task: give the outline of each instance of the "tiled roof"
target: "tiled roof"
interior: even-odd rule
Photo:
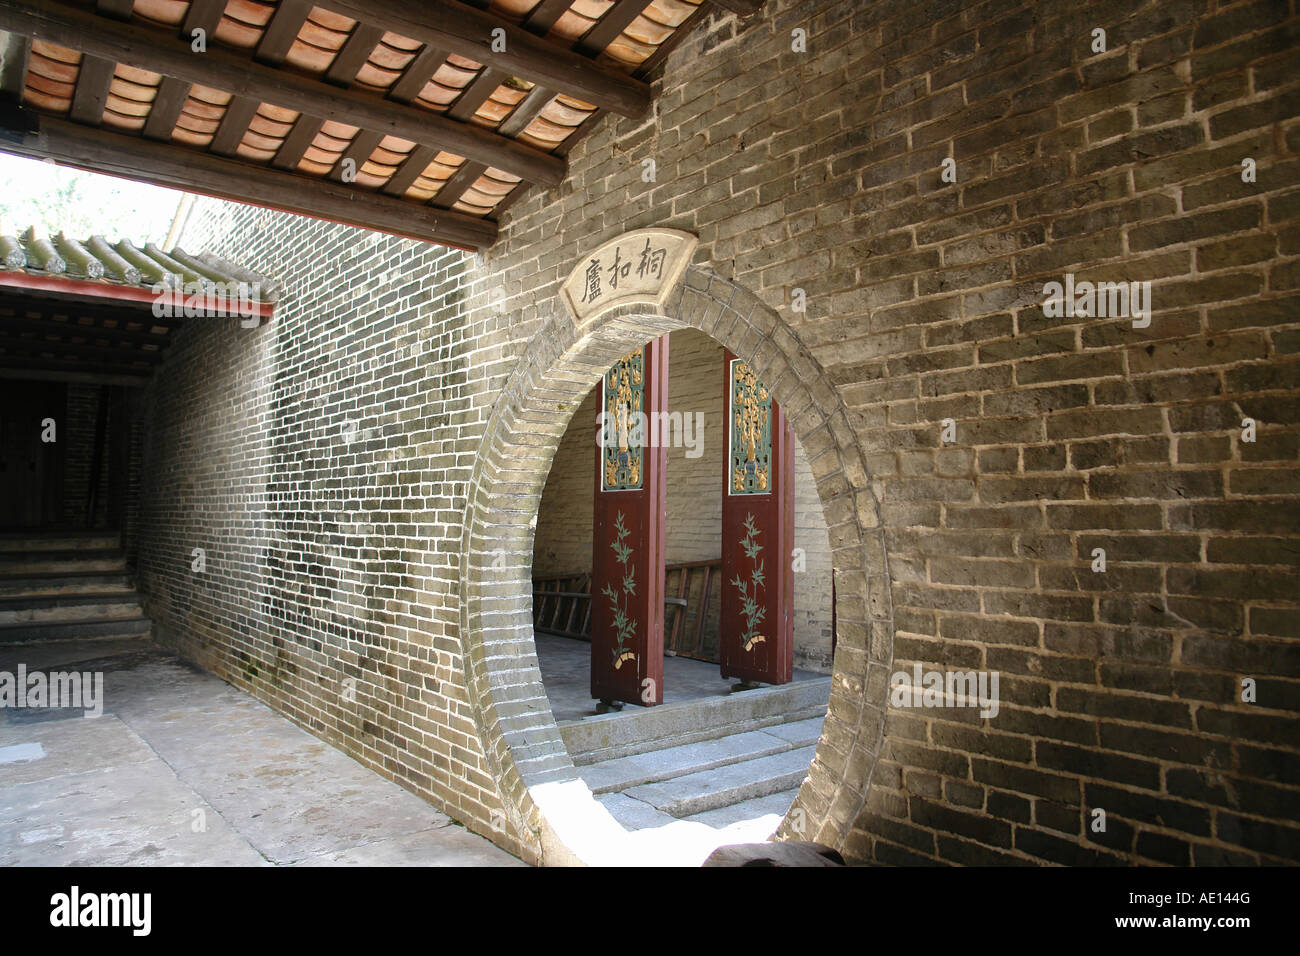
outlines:
[[[103,286],[107,289],[131,287],[152,293],[160,283],[170,289],[195,291],[244,283],[253,302],[274,303],[275,291],[266,278],[204,251],[194,256],[178,248],[165,252],[153,243],[147,243],[141,249],[125,238],[112,242],[99,234],[79,241],[61,233],[51,239],[43,236],[30,226],[18,236],[0,232],[0,285],[21,285],[12,278],[17,273],[37,277],[50,277]]]
[[[30,227],[17,235],[0,228],[0,377],[96,376],[95,380],[122,384],[146,380],[164,357],[173,330],[184,323],[209,317],[238,318],[244,327],[257,326],[272,316],[278,288],[264,277],[209,253],[191,255],[177,248],[167,252],[149,242],[141,248],[126,240],[110,241],[100,234],[79,241],[62,234],[48,239]]]
[[[643,117],[651,102],[650,73],[708,12],[711,4],[753,12],[762,0],[432,0],[425,4],[339,0],[319,6],[308,0],[116,0],[89,5],[63,0],[12,0],[0,5],[0,27],[29,38],[12,92],[35,117],[41,135],[5,150],[84,165],[92,151],[107,170],[101,149],[116,150],[113,171],[164,184],[474,249],[492,244],[501,212],[534,182],[554,185],[564,180],[567,153],[604,111]],[[204,158],[186,181],[187,158]],[[196,35],[207,38],[199,56],[191,47]]]

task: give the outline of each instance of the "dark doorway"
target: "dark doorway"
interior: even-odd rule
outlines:
[[[63,457],[60,430],[66,429],[67,387],[65,383],[29,381],[0,381],[0,528],[19,529],[57,526],[63,515]],[[43,432],[54,441],[43,441]],[[52,420],[53,434],[48,431]]]

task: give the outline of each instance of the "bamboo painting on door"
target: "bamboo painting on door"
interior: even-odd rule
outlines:
[[[792,679],[793,578],[790,564],[793,541],[793,433],[777,403],[752,368],[727,350],[724,365],[728,440],[724,477],[722,531],[722,581],[720,651],[722,676],[751,682],[784,683]]]

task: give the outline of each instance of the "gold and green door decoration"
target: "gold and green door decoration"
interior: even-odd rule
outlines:
[[[743,494],[767,493],[771,487],[772,447],[772,400],[769,392],[746,362],[732,359],[730,365],[730,463],[731,483],[730,494]]]
[[[641,489],[643,480],[643,436],[639,422],[643,421],[645,393],[645,348],[626,354],[605,373],[602,390],[602,404],[604,415],[602,425],[602,456],[601,485],[603,491],[621,491]]]

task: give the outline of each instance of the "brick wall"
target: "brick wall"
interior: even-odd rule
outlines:
[[[719,560],[721,553],[721,478],[727,438],[723,418],[723,346],[698,331],[686,329],[671,332],[669,354],[669,411],[684,416],[703,413],[703,430],[690,432],[697,443],[698,457],[688,457],[686,447],[669,448],[666,475],[666,564]],[[534,545],[533,571],[538,576],[588,573],[591,568],[592,514],[595,477],[593,439],[600,398],[599,382],[578,409],[563,436],[548,475],[539,511]],[[794,658],[796,666],[829,674],[831,663],[831,557],[827,529],[806,454],[796,440],[795,461],[795,547],[802,549],[802,570],[794,577]]]
[[[833,488],[827,454],[861,449],[889,549],[889,593],[841,594],[833,715],[799,802],[852,857],[883,862],[1252,863],[1300,860],[1296,550],[1300,527],[1300,298],[1300,84],[1292,58],[1300,23],[1290,2],[1105,0],[1093,4],[770,2],[746,25],[718,13],[667,61],[653,115],[642,121],[603,119],[573,153],[564,185],[530,192],[503,217],[501,241],[475,257],[259,211],[203,203],[185,242],[256,264],[294,287],[273,326],[249,333],[212,323],[188,325],[156,381],[141,510],[143,582],[165,637],[200,661],[510,848],[537,856],[527,833],[492,816],[522,799],[496,729],[525,719],[523,699],[471,713],[484,676],[483,634],[462,633],[461,552],[469,480],[514,371],[550,348],[563,315],[556,287],[584,250],[624,230],[655,223],[698,233],[697,266],[752,292],[781,316],[775,331],[742,347],[786,354],[829,418],[820,432],[799,432],[824,501]],[[1001,674],[1000,714],[887,706],[889,689],[876,666],[892,634],[892,668],[983,669]],[[1152,322],[1045,315],[1043,286],[1069,273],[1081,281],[1152,282]],[[532,422],[538,455],[480,467],[537,498],[567,411]],[[839,574],[849,572],[844,534],[874,521],[872,508],[844,509],[839,498],[827,516]],[[514,613],[526,574],[473,596],[474,603]],[[206,577],[188,570],[192,546],[209,547]],[[791,51],[792,29],[807,30],[807,53]],[[884,740],[863,729],[884,709]],[[1107,550],[1107,571],[1091,571],[1094,548]],[[1256,702],[1241,701],[1244,677],[1256,680]],[[645,157],[657,161],[656,182],[640,179]],[[1255,182],[1242,182],[1242,159],[1255,160]],[[1093,52],[1094,28],[1106,30],[1106,52]],[[1104,809],[1106,832],[1088,825]]]
[[[100,386],[69,384],[67,388],[67,405],[63,467],[63,522],[77,526],[84,526],[94,452],[96,424],[100,398]],[[105,453],[102,459],[95,516],[95,526],[102,526],[106,520],[109,474],[111,463],[106,444]]]

